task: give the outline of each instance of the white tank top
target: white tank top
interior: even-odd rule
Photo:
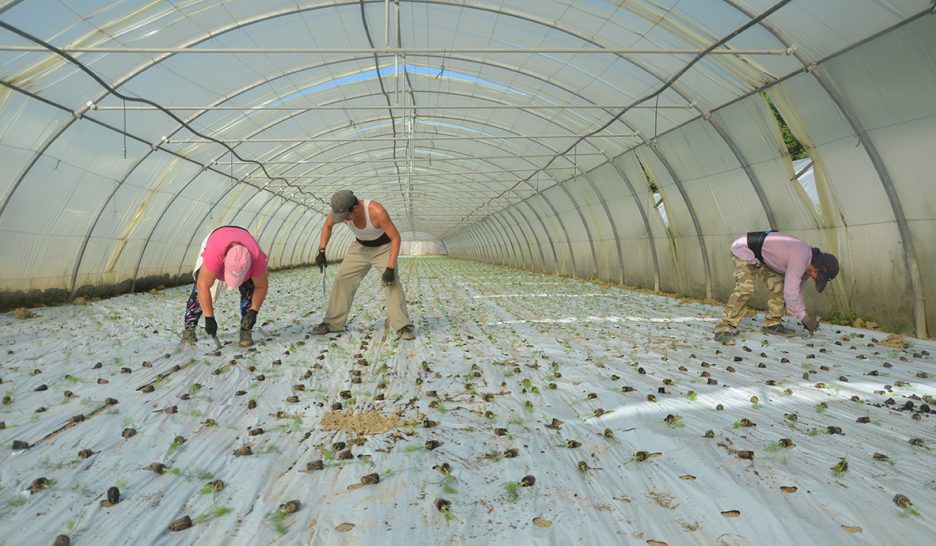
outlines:
[[[358,228],[350,218],[344,221],[356,238],[362,241],[370,241],[378,239],[385,234],[385,230],[374,227],[370,219],[369,208],[370,200],[364,200],[360,201],[365,211],[365,216],[366,224],[364,228]]]

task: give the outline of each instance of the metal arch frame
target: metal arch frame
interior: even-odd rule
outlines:
[[[496,263],[498,255],[497,249],[495,247],[497,241],[488,236],[485,235],[481,224],[479,223],[473,226],[473,234],[478,240],[483,252],[483,254],[489,263]]]
[[[475,258],[484,261],[488,261],[487,253],[485,247],[475,233],[476,225],[478,224],[473,224],[464,231],[465,237],[468,240],[471,253]]]
[[[514,228],[498,213],[492,216],[497,220],[503,230],[508,237],[512,237],[517,244],[517,248],[519,249],[519,261],[515,267],[523,267],[526,262],[526,255],[524,251],[525,246],[521,242]],[[527,244],[527,251],[530,252]],[[530,256],[532,263],[532,253]]]
[[[650,141],[647,147],[654,153],[662,165],[674,182],[683,200],[697,235],[698,243],[701,251],[705,278],[706,299],[713,299],[713,283],[708,252],[699,220],[691,201],[688,196],[681,180],[676,174],[666,157],[656,149],[656,145]]]
[[[656,248],[656,241],[646,213],[634,187],[630,180],[613,158],[609,163],[626,185],[630,192],[643,223],[648,236],[647,240],[650,248],[653,262],[654,280],[654,292],[660,292],[660,270],[659,261]],[[617,245],[620,248],[620,238]],[[629,152],[634,154],[637,152]]]
[[[708,255],[698,218],[691,203],[687,198],[681,179],[676,176],[668,161],[663,156],[656,146],[649,146],[649,142],[644,139],[644,143],[661,161],[676,184],[686,204],[696,232],[696,237],[702,253],[705,272],[706,298],[712,299],[712,281]],[[740,150],[730,137],[721,127],[713,124],[716,130],[726,143],[738,162],[749,176],[754,174],[743,155],[739,155]],[[589,38],[584,37],[564,28],[547,24],[530,17],[520,16],[509,13],[507,14],[536,24],[541,24],[595,45],[602,45]],[[764,194],[758,178],[754,176],[749,179],[762,205],[769,220],[774,216]],[[624,59],[659,81],[666,80],[641,63],[629,58]],[[669,88],[688,101],[687,96],[680,86],[675,81]],[[739,10],[743,15],[753,18],[749,13]],[[707,117],[696,107],[703,119]],[[761,21],[757,25],[764,25],[766,21]],[[505,13],[498,9],[497,13]],[[693,100],[689,104],[695,104]]]
[[[270,245],[270,251],[268,254],[268,261],[273,261],[273,253],[277,244],[280,234],[285,226],[289,223],[292,216],[297,210],[302,210],[298,207],[293,207],[286,215],[273,235],[271,244]],[[275,263],[279,264],[282,263],[282,258],[285,253],[285,246],[284,247],[283,251],[279,252],[279,260]],[[291,224],[295,224],[302,217],[301,213]],[[286,239],[282,242],[285,245]]]
[[[570,200],[579,218],[583,225],[588,241],[592,256],[593,268],[593,274],[597,276],[598,267],[597,254],[590,227],[576,201],[564,183],[557,184]],[[570,180],[576,180],[573,176]],[[574,273],[572,277],[577,277]],[[569,241],[570,245],[571,250],[571,241]]]
[[[308,228],[310,223],[315,219],[315,215],[309,215],[309,219],[305,223],[296,236],[297,240],[293,247],[290,257],[289,263],[294,264],[296,263],[296,252],[300,247],[299,242]],[[293,235],[292,232],[288,235],[288,239],[292,239]],[[299,224],[299,222],[297,222],[295,227],[291,231],[294,231]],[[302,249],[304,252],[305,243],[302,243]],[[302,252],[300,252],[300,261],[302,257]]]
[[[616,224],[604,197],[602,193],[595,183],[584,171],[580,176],[588,185],[596,195],[609,221],[612,233],[615,239],[615,247],[618,260],[619,270],[619,284],[623,284],[624,274],[624,270],[623,257],[619,243],[620,237]],[[596,266],[596,276],[600,275]]]
[[[845,99],[828,76],[819,70],[808,70],[844,116],[868,155],[888,199],[901,240],[903,248],[904,263],[910,286],[914,312],[914,319],[917,336],[927,338],[926,307],[923,287],[915,245],[898,192],[880,153],[862,124]],[[785,46],[790,43],[784,32],[765,19],[761,24],[766,30]],[[793,51],[795,58],[806,67],[821,66],[799,51]],[[734,0],[723,0],[742,13],[749,16],[747,9],[741,6]],[[902,24],[919,16],[915,15],[899,23]]]
[[[524,204],[533,214],[538,220],[543,227],[544,236],[549,244],[554,261],[556,274],[558,274],[560,261],[559,260],[558,255],[553,238],[550,235],[550,231],[546,226],[538,211],[531,205],[525,201],[521,201],[520,203]],[[524,213],[523,215],[518,203],[516,207],[519,213],[520,213],[527,219],[526,215]],[[544,263],[544,272],[545,270],[545,261]]]
[[[267,14],[248,20],[242,21],[238,21],[236,25],[228,29],[239,28],[257,22],[268,20],[277,17],[294,13],[307,11],[324,7],[334,8],[340,4],[334,4],[330,6],[317,6],[300,9],[281,10],[280,12]],[[517,17],[511,10],[493,10],[487,9],[487,11],[494,11],[497,13]],[[219,33],[214,33],[210,36],[207,36],[198,42],[209,39],[219,34],[223,34],[227,30],[223,30]],[[563,32],[568,32],[564,29],[561,29],[553,25],[545,25]],[[520,17],[521,19],[530,20],[542,24],[541,22],[535,21],[532,18]],[[473,9],[485,9],[480,7],[470,6]],[[58,133],[55,137],[50,137],[54,140],[62,133]],[[445,2],[438,2],[441,4],[451,5]],[[697,232],[697,236],[701,238],[701,234]],[[515,70],[518,72],[523,73],[521,70]],[[154,61],[154,63],[161,61]],[[674,176],[674,180],[677,180]]]
[[[499,232],[502,239],[509,244],[510,254],[510,261],[512,266],[516,267],[515,264],[522,263],[522,247],[519,246],[519,242],[514,239],[511,235],[510,230],[505,230],[504,225],[500,218],[496,218],[496,213],[493,219],[496,225],[496,229],[493,231]]]
[[[77,278],[86,248],[92,234],[96,227],[102,213],[127,179],[145,159],[155,152],[158,147],[141,138],[96,119],[88,117],[88,121],[95,125],[124,135],[150,147],[150,151],[142,155],[139,161],[129,167],[128,171],[124,174],[101,204],[86,232],[73,266],[68,289],[69,294],[73,295],[77,289]],[[0,208],[0,215],[12,198],[19,185],[31,170],[35,163],[55,141],[79,119],[85,117],[74,112],[55,102],[4,82],[4,85],[23,95],[48,105],[52,107],[72,114],[72,118],[60,127],[58,133],[46,141],[24,170],[16,182],[4,198],[3,204]],[[201,167],[196,176],[208,170],[226,176],[212,168],[193,159],[169,150],[162,150],[170,156]],[[135,288],[137,271],[139,266],[139,261],[131,285],[131,291]],[[148,245],[148,239],[144,246]]]
[[[507,262],[511,260],[513,254],[512,247],[508,249],[508,244],[503,234],[498,233],[498,230],[494,226],[487,222],[479,224],[479,229],[487,232],[487,235],[496,246],[496,251],[495,258],[500,257],[500,263],[503,267]]]
[[[514,207],[508,207],[504,209],[506,214],[510,215],[516,225],[523,234],[530,248],[530,254],[531,260],[529,266],[532,270],[536,268],[536,263],[532,249],[533,245],[527,232],[524,228],[522,223],[513,215],[514,210],[519,210]],[[534,237],[536,247],[539,253],[540,257],[541,270],[545,271],[545,256],[536,232],[531,228],[529,228],[529,223],[525,224]],[[525,217],[523,221],[528,222]]]

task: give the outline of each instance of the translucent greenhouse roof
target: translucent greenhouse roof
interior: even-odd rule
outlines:
[[[6,87],[44,103],[19,112],[39,125],[33,137],[55,141],[72,136],[60,127],[70,114],[128,135],[127,160],[166,165],[174,156],[193,163],[207,181],[217,170],[234,181],[319,211],[330,192],[349,184],[408,216],[411,228],[445,237],[502,208],[565,181],[677,127],[803,69],[810,59],[822,59],[917,13],[920,1],[842,1],[815,3],[780,1],[542,1],[464,2],[208,1],[43,3],[23,0],[3,2],[0,68]],[[70,145],[62,154],[71,163],[105,151]],[[103,145],[123,156],[120,136]],[[829,16],[842,23],[830,28]]]

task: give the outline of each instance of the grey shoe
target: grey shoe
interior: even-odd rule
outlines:
[[[714,340],[724,345],[735,345],[735,339],[738,334],[737,328],[732,330],[726,331],[716,332],[714,336]]]
[[[311,333],[315,335],[323,335],[331,332],[331,331],[327,324],[323,322],[319,324],[312,329]]]
[[[188,345],[193,346],[197,343],[197,338],[196,334],[195,329],[185,329],[181,338],[181,342]]]
[[[762,328],[762,332],[769,334],[777,335],[785,337],[793,337],[796,335],[796,331],[792,329],[786,327],[781,324],[771,326]]]
[[[414,327],[412,325],[408,325],[403,327],[398,331],[398,335],[399,339],[404,340],[411,340],[415,339]]]
[[[252,331],[247,330],[240,330],[240,334],[239,347],[249,347],[253,345]]]

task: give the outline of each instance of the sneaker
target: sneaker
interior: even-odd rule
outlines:
[[[714,340],[724,345],[735,345],[735,339],[739,332],[735,329],[735,330],[716,332],[714,336]]]
[[[794,337],[796,334],[795,330],[786,327],[781,324],[777,324],[775,325],[762,328],[762,332],[769,334],[777,335],[785,337]]]
[[[403,327],[398,331],[398,335],[399,339],[404,340],[411,340],[415,339],[414,329],[412,325],[408,325]]]
[[[331,332],[331,331],[327,324],[323,322],[319,324],[312,329],[311,333],[315,335],[323,335]]]
[[[197,338],[196,334],[195,329],[185,329],[181,338],[181,342],[188,345],[193,346],[197,343]]]
[[[249,347],[253,345],[252,331],[247,330],[240,330],[240,334],[239,347]]]

